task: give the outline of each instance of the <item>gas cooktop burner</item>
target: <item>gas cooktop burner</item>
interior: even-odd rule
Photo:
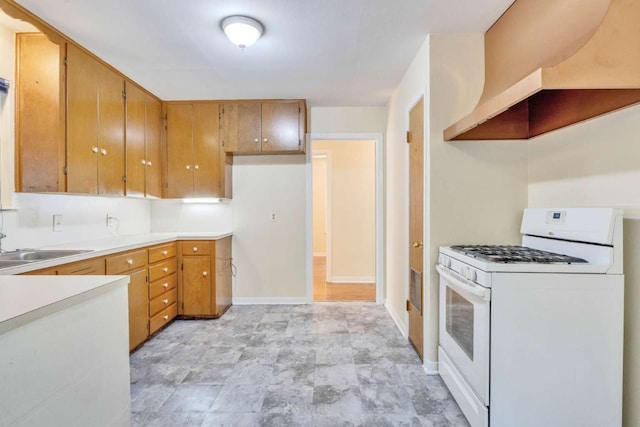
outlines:
[[[458,245],[450,247],[453,250],[471,257],[495,263],[546,264],[559,264],[588,263],[584,259],[520,246],[505,246],[483,245]]]

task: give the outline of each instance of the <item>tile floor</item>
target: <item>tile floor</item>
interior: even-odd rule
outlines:
[[[312,305],[280,306],[233,306],[220,320],[176,321],[131,355],[132,426],[451,426],[468,426],[467,422],[439,376],[426,376],[417,355],[400,333],[384,307],[369,303],[316,303]]]

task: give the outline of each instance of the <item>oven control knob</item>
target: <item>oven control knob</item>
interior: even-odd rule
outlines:
[[[444,267],[449,268],[451,267],[451,259],[448,257],[443,255],[441,261],[441,263]]]
[[[465,273],[465,277],[469,280],[474,281],[477,279],[477,272],[474,270],[470,268],[467,268]]]

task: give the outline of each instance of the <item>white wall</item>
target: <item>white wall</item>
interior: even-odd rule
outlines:
[[[312,156],[312,207],[313,211],[312,215],[313,229],[313,256],[327,256],[327,189],[328,185],[327,180],[327,168],[328,162],[327,157],[318,157]]]
[[[175,231],[190,232],[206,231],[207,232],[227,232],[232,230],[232,200],[224,200],[220,203],[216,204],[184,204],[181,199],[167,199],[163,200],[157,199],[151,200],[150,212],[151,216],[150,225],[152,232],[171,232]]]
[[[559,207],[606,206],[622,208],[625,212],[624,231],[625,313],[624,394],[624,426],[640,425],[640,314],[640,107],[633,107],[628,109],[538,137],[529,142],[529,207]]]
[[[375,140],[312,140],[312,152],[328,152],[330,156],[328,175],[329,179],[329,227],[330,254],[327,263],[328,282],[358,283],[375,283],[376,261],[376,214],[375,185],[376,181],[375,158]]]
[[[387,107],[313,107],[310,111],[310,133],[384,133],[386,130],[387,116]]]
[[[282,155],[278,156],[234,156],[233,175],[233,261],[237,268],[237,275],[234,280],[233,299],[234,304],[251,303],[306,303],[306,264],[305,253],[307,248],[305,239],[306,221],[306,172],[304,155]],[[276,220],[272,222],[271,215],[276,214]]]

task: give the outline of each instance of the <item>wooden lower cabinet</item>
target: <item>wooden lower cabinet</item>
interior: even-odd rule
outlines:
[[[130,274],[130,281],[128,289],[129,303],[129,347],[131,351],[144,342],[148,337],[150,333],[149,328],[149,317],[147,271],[144,269]]]
[[[177,265],[175,256],[176,254],[176,243],[170,243],[149,248],[149,279],[148,298],[150,334],[154,333],[167,324],[177,316],[177,284],[176,273]]]
[[[215,318],[220,317],[231,305],[231,236],[217,241],[186,241],[180,242],[179,251],[179,257],[180,271],[178,283],[178,314],[184,317],[192,317]]]

